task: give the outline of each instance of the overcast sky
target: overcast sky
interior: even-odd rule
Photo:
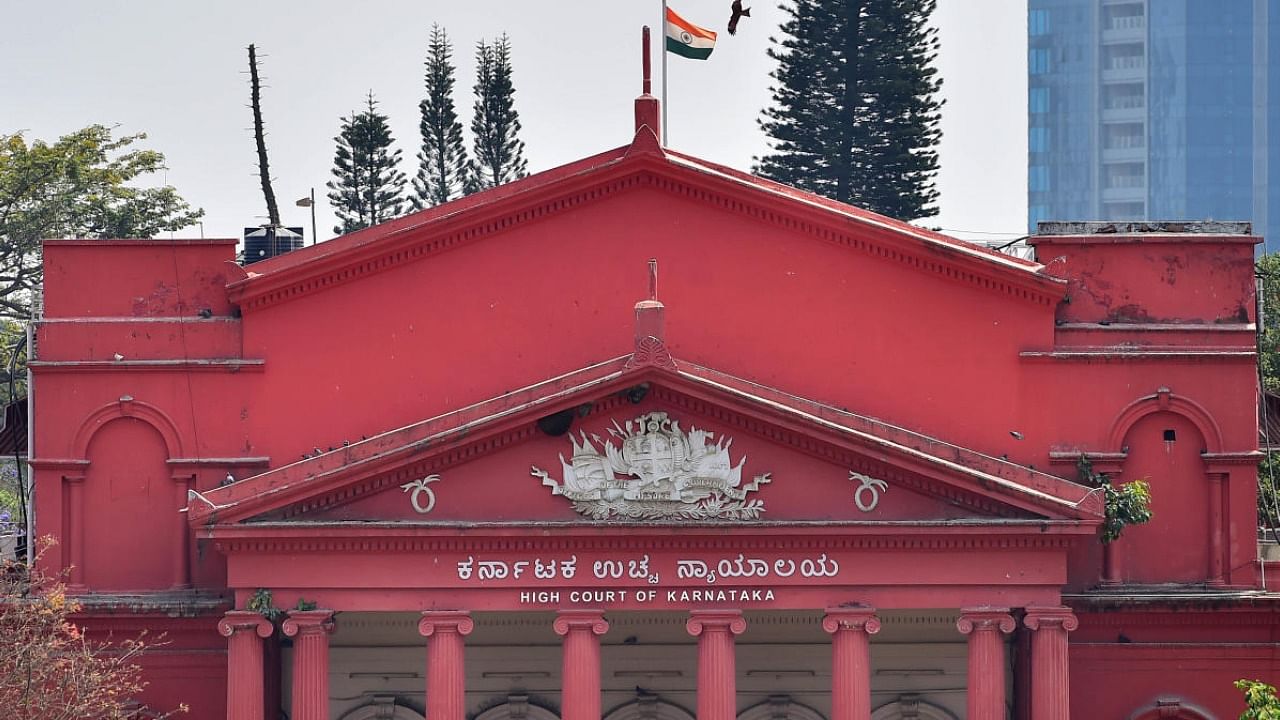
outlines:
[[[659,0],[529,0],[401,1],[159,0],[30,0],[5,4],[6,29],[0,51],[0,135],[22,130],[30,139],[48,139],[94,122],[119,126],[119,133],[147,132],[146,145],[167,155],[167,179],[188,201],[207,210],[202,229],[206,237],[240,237],[242,227],[261,223],[266,210],[258,183],[248,98],[246,45],[257,43],[266,79],[263,102],[274,187],[286,225],[309,225],[309,214],[293,202],[316,188],[320,238],[328,238],[335,220],[324,198],[340,117],[358,107],[370,89],[389,116],[406,174],[416,173],[418,102],[422,98],[424,49],[432,22],[442,24],[454,42],[458,74],[455,99],[465,126],[471,116],[474,44],[507,32],[513,47],[514,81],[530,172],[541,171],[630,141],[633,99],[640,91],[640,26],[648,23],[660,39]],[[1025,0],[941,0],[934,19],[940,30],[944,105],[940,171],[941,214],[925,222],[970,239],[1014,238],[1026,228]],[[746,171],[767,144],[756,122],[770,99],[769,35],[775,35],[783,16],[775,0],[746,1],[753,11],[733,38],[722,32],[710,61],[669,57],[669,146]],[[729,0],[670,0],[688,21],[721,32],[728,18]]]

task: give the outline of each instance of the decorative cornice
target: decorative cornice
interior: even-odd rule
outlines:
[[[1082,361],[1121,362],[1176,361],[1179,362],[1220,362],[1224,361],[1243,362],[1254,362],[1258,356],[1255,350],[1157,350],[1098,348],[1092,349],[1058,350],[1048,351],[1024,351],[1019,353],[1019,357],[1028,362]]]
[[[31,458],[28,462],[29,466],[37,470],[58,470],[82,472],[89,467],[90,461],[86,459],[66,458]]]
[[[166,464],[171,467],[248,467],[265,468],[270,466],[270,458],[266,456],[256,456],[252,457],[217,457],[195,458],[171,458],[166,460]]]
[[[72,361],[30,361],[27,366],[36,374],[119,372],[220,372],[234,373],[245,372],[262,373],[265,368],[265,360],[259,359],[183,359]]]
[[[655,188],[768,225],[800,233],[922,271],[1051,308],[1065,295],[1066,282],[1036,272],[1036,268],[988,254],[950,238],[942,239],[922,230],[899,228],[892,221],[792,190],[786,193],[769,184],[737,178],[679,158],[642,154],[624,158],[603,158],[600,164],[577,174],[548,178],[539,184],[536,178],[486,202],[483,194],[458,207],[456,212],[428,217],[419,224],[394,225],[385,234],[316,258],[305,264],[276,270],[274,274],[247,278],[228,284],[229,298],[246,312],[303,296],[360,277],[452,249],[536,220],[548,218],[633,188]]]
[[[284,528],[255,525],[204,528],[198,536],[214,539],[219,550],[225,553],[293,552],[340,552],[353,551],[386,553],[459,552],[582,551],[695,550],[747,551],[752,550],[930,550],[938,551],[1009,550],[1062,550],[1071,546],[1071,536],[1038,534],[1040,524],[1020,528],[1025,535],[991,535],[981,525],[965,528],[975,535],[956,535],[956,525],[939,525],[933,534],[904,534],[921,531],[918,527],[894,527],[892,522],[862,529],[875,534],[850,536],[848,527],[817,527],[813,528],[830,534],[794,537],[795,528],[751,528],[752,534],[721,534],[707,537],[670,536],[667,527],[646,528],[661,533],[620,536],[591,536],[559,534],[539,525],[541,536],[528,537],[528,525],[521,526],[523,536],[496,537],[470,533],[464,536],[412,535],[400,527],[381,535],[363,523],[344,525],[325,525],[311,528],[317,535],[310,537],[284,536],[279,531],[300,530],[294,523]],[[615,532],[621,528],[610,526],[599,529]]]

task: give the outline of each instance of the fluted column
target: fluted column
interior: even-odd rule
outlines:
[[[968,667],[967,720],[1004,720],[1006,713],[1005,649],[1002,634],[1012,633],[1016,625],[1007,608],[980,607],[962,609],[957,625],[960,632],[968,637]]]
[[[1069,608],[1061,606],[1049,607],[1027,607],[1024,623],[1032,632],[1031,643],[1031,720],[1070,720],[1069,701],[1070,690],[1069,679],[1069,658],[1067,632],[1078,628],[1078,621]]]
[[[562,720],[601,720],[601,674],[599,637],[608,631],[610,625],[603,619],[603,610],[585,609],[581,610],[560,610],[553,625],[555,632],[564,637],[562,655]]]
[[[292,669],[292,720],[329,720],[329,635],[334,627],[332,610],[291,610],[281,627],[285,635],[294,639]]]
[[[426,716],[434,720],[465,720],[465,651],[464,638],[472,632],[474,625],[468,613],[464,611],[425,611],[419,623],[419,633],[427,639]]]
[[[871,713],[871,673],[869,636],[880,631],[880,623],[873,608],[863,607],[846,607],[842,608],[828,608],[822,622],[823,629],[832,636],[832,720],[869,720]]]
[[[247,611],[228,611],[218,625],[219,633],[228,638],[227,669],[227,720],[264,720],[264,676],[262,640],[273,634],[274,628],[270,621],[257,612]]]
[[[693,610],[686,626],[687,631],[698,639],[697,720],[734,720],[737,714],[736,703],[735,636],[742,633],[747,626],[740,610]]]

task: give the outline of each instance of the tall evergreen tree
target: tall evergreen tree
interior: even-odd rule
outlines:
[[[523,156],[524,144],[518,137],[521,126],[517,112],[514,107],[510,45],[508,37],[504,34],[491,45],[482,42],[478,43],[476,52],[477,76],[474,91],[476,97],[471,125],[475,143],[474,152],[476,160],[475,182],[478,188],[492,187],[526,176],[526,162]]]
[[[900,219],[913,220],[937,214],[935,183],[941,102],[935,98],[942,82],[933,66],[939,46],[936,31],[927,24],[937,0],[795,0],[783,9],[790,15],[781,27],[783,36],[768,53],[779,64],[774,73],[773,106],[765,110],[761,125],[771,139],[771,152],[757,159],[756,172],[766,177]]]
[[[366,110],[343,119],[340,134],[335,138],[336,148],[333,173],[336,179],[327,183],[329,199],[341,223],[333,229],[338,234],[348,233],[386,221],[402,214],[405,174],[398,170],[401,150],[390,150],[393,141],[387,116],[378,112],[372,92],[369,92]]]
[[[440,204],[472,191],[471,185],[473,173],[464,143],[462,127],[455,110],[453,95],[455,67],[451,62],[452,46],[444,29],[433,25],[428,46],[425,81],[427,95],[420,103],[420,131],[422,142],[418,155],[419,171],[413,181],[414,194],[409,200],[416,210]]]

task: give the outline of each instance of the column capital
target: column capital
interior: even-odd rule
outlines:
[[[971,608],[962,608],[960,616],[957,622],[957,629],[966,636],[975,631],[996,631],[1007,634],[1012,632],[1016,627],[1016,623],[1010,614],[1009,608],[997,607],[975,607]]]
[[[823,630],[830,634],[834,634],[843,629],[863,631],[869,635],[878,633],[881,628],[881,623],[875,614],[876,610],[870,607],[837,607],[826,609],[822,622]]]
[[[276,627],[260,613],[249,610],[229,610],[218,622],[218,633],[225,637],[230,637],[236,633],[253,631],[259,638],[270,638]]]
[[[735,635],[741,634],[746,628],[746,623],[741,610],[693,610],[689,612],[690,617],[686,624],[686,631],[693,636],[701,636],[706,629],[716,631],[723,630]]]
[[[468,611],[424,611],[418,626],[419,633],[425,637],[430,637],[437,633],[444,633],[451,632],[463,636],[469,635],[475,627]]]
[[[584,629],[589,631],[594,635],[604,635],[609,629],[609,625],[603,616],[603,610],[597,609],[574,609],[557,611],[557,616],[553,624],[554,631],[561,636],[567,635],[570,631]]]
[[[1025,626],[1034,631],[1045,629],[1060,628],[1067,632],[1075,630],[1079,623],[1071,609],[1065,606],[1027,606],[1024,621]]]
[[[287,612],[288,617],[282,622],[282,631],[286,636],[328,634],[333,632],[335,625],[333,618],[335,611],[324,609],[316,609],[314,610],[291,610]]]

